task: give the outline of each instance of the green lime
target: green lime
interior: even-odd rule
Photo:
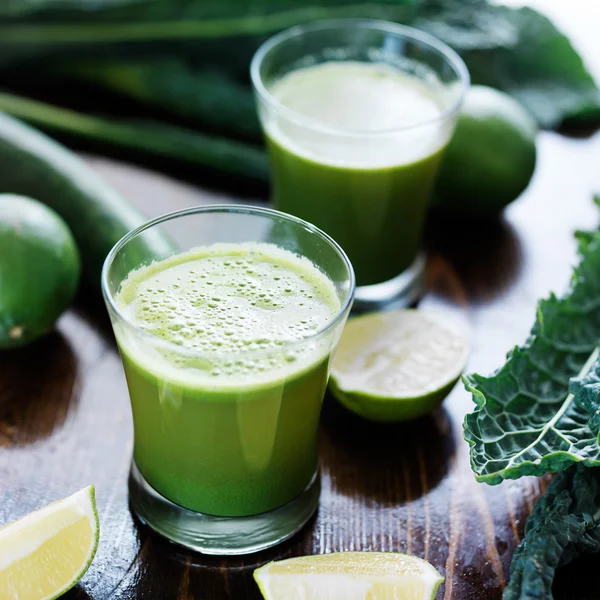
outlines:
[[[425,560],[405,554],[376,552],[342,552],[329,554],[300,557],[270,563],[254,571],[254,577],[262,593],[265,600],[415,600],[433,600],[439,586],[444,579],[434,567]]]
[[[0,198],[0,348],[19,346],[36,339],[50,330],[61,313],[69,306],[77,289],[80,273],[80,263],[78,251],[69,228],[59,215],[43,204],[33,199],[15,195],[3,194]]]
[[[507,94],[486,86],[473,86],[468,92],[458,118],[455,132],[445,152],[435,186],[433,205],[475,215],[491,215],[497,213],[520,195],[529,183],[535,169],[537,124],[522,106]]]
[[[99,539],[99,523],[93,486],[89,486],[69,497],[53,503],[5,526],[0,529],[0,598],[17,598],[21,600],[54,600],[73,587],[87,571],[95,555]]]
[[[397,310],[366,314],[349,319],[343,332],[333,363],[329,387],[334,396],[347,408],[358,415],[374,421],[402,421],[417,418],[438,407],[454,386],[464,369],[468,355],[468,338],[461,326],[442,314],[413,310]]]

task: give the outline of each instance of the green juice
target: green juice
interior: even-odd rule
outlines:
[[[134,459],[142,475],[159,493],[181,506],[203,513],[224,516],[242,516],[266,512],[287,503],[305,489],[317,471],[317,428],[328,375],[330,345],[320,336],[315,336],[339,311],[340,303],[333,283],[308,260],[269,244],[228,244],[198,248],[132,272],[122,284],[116,298],[119,309],[136,329],[125,327],[116,330],[131,399],[134,424]]]
[[[413,262],[420,248],[422,232],[433,183],[449,133],[441,120],[442,106],[433,89],[416,78],[382,64],[346,61],[327,63],[290,72],[268,90],[285,108],[293,110],[300,120],[288,114],[275,114],[265,119],[266,138],[271,159],[274,200],[276,208],[312,222],[332,236],[344,249],[352,262],[359,286],[377,283],[392,279]]]

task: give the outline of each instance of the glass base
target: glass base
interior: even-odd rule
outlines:
[[[284,506],[265,513],[246,517],[219,517],[195,512],[175,504],[157,492],[144,478],[133,461],[129,479],[129,495],[132,508],[141,521],[155,531],[172,541],[185,547],[205,554],[218,555],[236,555],[253,553],[273,546],[291,537],[303,527],[317,510],[320,492],[320,480],[318,471],[303,492]]]
[[[413,304],[423,294],[426,257],[424,253],[420,253],[409,267],[392,279],[381,283],[357,287],[352,311],[361,312],[374,311],[384,309],[404,308]]]

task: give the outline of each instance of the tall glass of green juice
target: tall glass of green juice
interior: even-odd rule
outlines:
[[[381,21],[351,19],[313,23],[289,29],[265,42],[255,55],[250,70],[271,161],[273,198],[276,208],[312,222],[332,236],[347,252],[357,276],[356,306],[365,309],[392,304],[410,304],[421,291],[423,268],[422,235],[433,183],[446,146],[452,134],[458,110],[469,83],[468,71],[459,56],[441,41],[415,29]]]
[[[354,288],[353,266],[336,242],[308,222],[271,210],[240,206],[209,206],[168,214],[133,231],[121,240],[107,257],[103,272],[103,291],[123,362],[131,403],[134,428],[133,460],[130,478],[130,501],[140,519],[171,540],[207,554],[242,554],[266,548],[290,537],[303,526],[316,510],[319,494],[317,431],[330,362],[352,303]],[[156,256],[145,239],[159,235],[172,240],[173,250]]]

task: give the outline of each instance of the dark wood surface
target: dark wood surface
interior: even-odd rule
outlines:
[[[437,598],[463,600],[497,600],[508,577],[511,554],[522,535],[525,518],[547,481],[527,478],[493,487],[476,483],[469,468],[467,444],[462,440],[461,423],[473,402],[461,386],[457,386],[438,413],[405,426],[372,426],[345,413],[329,396],[325,402],[320,438],[323,490],[318,515],[299,535],[276,549],[238,559],[220,559],[187,552],[157,537],[135,521],[128,508],[126,483],[132,448],[132,425],[124,376],[105,312],[95,292],[83,291],[76,307],[60,318],[56,332],[28,349],[0,353],[0,525],[93,482],[96,487],[102,534],[97,556],[82,582],[65,597],[69,599],[258,600],[260,596],[251,576],[253,569],[269,560],[303,554],[350,550],[394,550],[412,553],[431,561],[447,579]],[[472,354],[468,368],[486,373],[500,365],[507,350],[524,339],[533,319],[537,299],[552,290],[560,292],[566,287],[575,258],[574,229],[597,227],[599,214],[590,197],[600,189],[600,132],[579,138],[543,132],[539,140],[539,163],[533,183],[523,197],[506,211],[505,220],[478,226],[436,223],[429,233],[428,291],[420,306],[452,312],[467,323],[472,333]],[[200,203],[232,200],[139,169],[95,158],[90,163],[149,216]],[[555,587],[556,599],[583,600],[600,598],[595,575],[600,558],[591,556],[560,572]]]

